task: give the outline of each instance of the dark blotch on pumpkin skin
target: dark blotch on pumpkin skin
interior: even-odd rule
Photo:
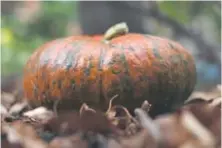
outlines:
[[[66,70],[68,70],[72,67],[73,57],[74,56],[72,52],[73,51],[69,51],[67,56],[65,60],[66,68]]]
[[[186,68],[188,68],[188,63],[189,65],[188,61],[183,58],[183,62]]]
[[[153,46],[154,46],[152,50],[153,50],[153,52],[156,58],[161,59],[162,59],[161,55],[160,55],[158,47],[158,43],[157,42],[153,42]]]
[[[123,90],[121,91],[126,92],[132,91],[132,88],[130,84],[130,80],[127,74],[126,73],[127,77],[125,76],[124,75],[121,79],[120,77],[120,82],[123,89]]]
[[[52,83],[52,85],[55,85],[56,84],[56,80],[53,80]]]
[[[129,75],[129,71],[128,71],[129,69],[125,54],[123,53],[125,52],[123,52],[120,58],[123,64],[125,70],[124,73],[124,77],[120,78],[121,83],[122,87],[123,88],[124,88],[123,92],[127,92],[125,93],[129,96],[133,96],[133,87],[132,82]]]
[[[169,47],[172,49],[176,50],[177,48],[172,44],[174,43],[168,42]]]
[[[68,71],[74,64],[75,66],[75,61],[76,55],[81,49],[81,47],[85,44],[87,43],[84,41],[75,41],[69,44],[73,45],[72,46],[72,48],[70,49],[68,49],[66,58],[65,58],[64,62],[66,66],[66,70]],[[55,71],[59,68],[60,68],[60,65],[57,65],[55,64],[53,68],[54,72]],[[57,62],[60,58],[60,54],[58,54],[54,62],[55,63],[57,63]],[[61,52],[64,52],[62,49]],[[67,46],[66,48],[68,48]],[[63,63],[62,65],[64,65]]]
[[[109,65],[111,68],[112,73],[116,75],[121,73],[123,71],[121,70],[117,70],[113,67],[115,67],[115,65],[119,65],[122,61],[120,60],[119,55],[115,55],[117,56],[114,56],[112,60],[109,64]]]
[[[120,65],[120,64],[124,66],[123,68],[125,69],[128,74],[129,74],[128,69],[128,67],[124,51],[122,51],[122,54],[114,55],[113,60],[110,64],[111,64],[112,72],[114,74],[119,74],[124,70],[120,69],[121,70],[116,70],[114,69],[114,65]],[[122,46],[118,48],[120,48],[120,49],[124,50],[126,49]]]
[[[102,71],[102,67],[105,55],[106,50],[105,49],[101,49],[100,56],[99,57],[98,70],[98,71]]]
[[[62,80],[58,80],[58,89],[61,89],[62,87]]]
[[[114,55],[114,56],[111,62],[109,63],[113,74],[118,75],[120,81],[119,82],[115,82],[110,85],[112,85],[110,90],[107,93],[109,98],[110,97],[114,97],[111,95],[119,94],[120,100],[122,99],[120,98],[129,98],[133,96],[133,89],[132,80],[130,78],[128,68],[128,63],[127,63],[124,51],[123,50],[121,54]],[[116,65],[121,68],[118,70],[114,69],[115,65]],[[120,48],[124,50],[122,47]]]
[[[135,51],[135,49],[131,46],[130,45],[127,49],[130,51]]]
[[[66,65],[66,68],[64,68],[68,71],[72,66],[73,58],[74,57],[73,50],[69,49],[67,53],[66,57],[64,61],[64,65]],[[66,48],[67,48],[67,47],[66,46]]]
[[[56,82],[57,84],[56,80],[53,80],[52,83],[52,88],[55,88],[56,86]]]
[[[153,40],[152,42],[153,48],[152,47],[153,53],[155,56],[157,58],[162,60],[162,58],[159,52],[159,46],[158,48],[159,43],[157,41]],[[145,35],[143,36],[149,40],[151,39],[152,41],[152,36],[150,35]]]
[[[45,93],[43,90],[42,95],[43,100],[47,100],[46,97],[46,91]]]
[[[71,83],[71,86],[74,91],[75,88],[75,80],[73,78],[70,83]]]
[[[84,70],[84,72],[85,76],[89,76],[91,71],[91,68],[93,68],[92,60],[92,56],[90,56],[89,60],[88,58],[89,64],[88,65]]]

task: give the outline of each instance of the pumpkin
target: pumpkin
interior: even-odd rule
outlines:
[[[190,95],[194,88],[196,80],[196,71],[194,59],[183,46],[176,42],[165,38],[155,36],[136,33],[129,33],[128,28],[126,23],[119,23],[108,29],[104,36],[100,35],[91,36],[83,35],[60,38],[49,42],[41,46],[32,54],[28,60],[24,70],[24,89],[25,95],[30,104],[34,106],[43,105],[51,108],[54,102],[60,99],[61,108],[73,108],[80,107],[83,102],[95,108],[103,110],[106,109],[110,100],[115,95],[119,96],[114,100],[114,104],[122,104],[131,111],[142,104],[143,100],[147,100],[152,106],[149,114],[158,114],[168,111],[177,106],[182,104]]]

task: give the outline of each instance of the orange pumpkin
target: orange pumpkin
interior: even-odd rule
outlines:
[[[178,43],[164,38],[154,36],[135,33],[128,33],[128,26],[124,23],[114,25],[106,32],[104,36],[100,35],[92,36],[73,36],[54,40],[43,45],[34,52],[27,62],[24,72],[24,92],[30,104],[50,106],[57,100],[61,100],[66,104],[64,108],[80,106],[80,104],[84,102],[98,109],[103,109],[107,108],[108,102],[114,95],[118,95],[114,102],[125,106],[131,110],[140,106],[144,100],[148,100],[152,105],[151,114],[156,114],[171,110],[176,105],[180,105],[186,100],[193,90],[196,82],[196,73],[195,64],[192,56],[187,51],[187,50]]]

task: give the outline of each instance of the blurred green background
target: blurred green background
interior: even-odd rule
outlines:
[[[22,73],[23,67],[28,58],[38,46],[46,42],[57,38],[70,35],[102,33],[110,26],[121,21],[126,21],[129,25],[130,31],[134,32],[145,33],[166,37],[178,41],[188,49],[192,53],[195,58],[198,72],[198,87],[205,86],[212,86],[221,82],[221,9],[221,5],[220,1],[210,2],[202,1],[184,2],[186,1],[170,2],[123,2],[93,2],[61,1],[51,2],[53,1],[26,1],[22,2],[16,1],[2,1],[1,10],[2,10],[1,25],[1,60],[2,76]]]

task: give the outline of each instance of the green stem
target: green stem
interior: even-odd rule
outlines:
[[[113,26],[112,26],[105,32],[104,37],[104,41],[107,42],[116,37],[122,35],[127,34],[129,31],[127,24],[124,22],[122,22],[117,24]]]

